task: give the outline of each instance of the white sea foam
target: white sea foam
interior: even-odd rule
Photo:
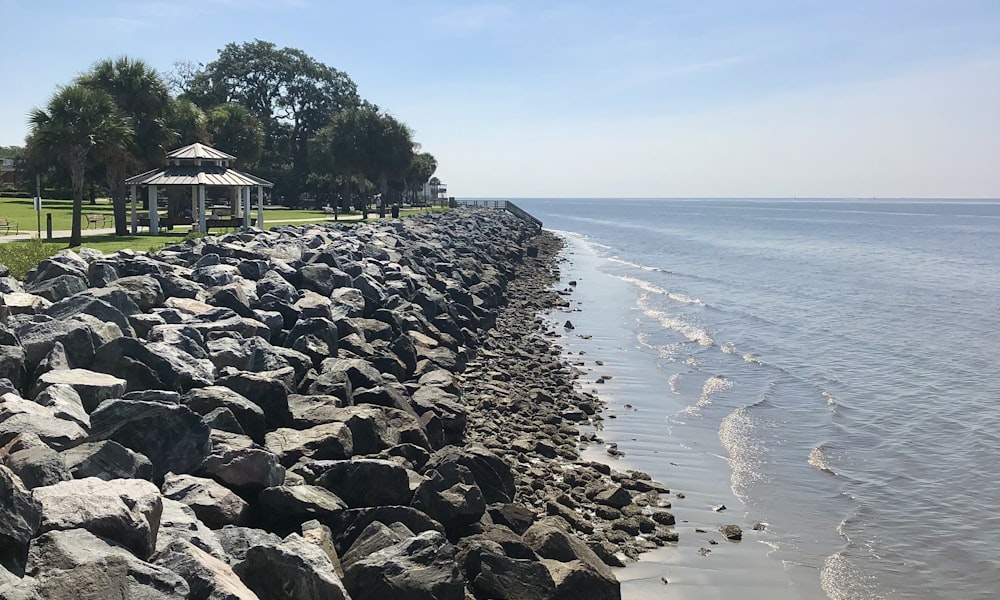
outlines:
[[[634,268],[650,272],[666,272],[664,269],[648,266],[622,259],[618,257],[612,257],[607,260],[615,263]]]
[[[733,383],[725,378],[720,376],[712,376],[706,380],[703,385],[701,393],[698,400],[695,404],[684,409],[681,414],[697,414],[703,408],[711,404],[712,396],[720,392],[732,388]]]
[[[664,328],[678,332],[686,338],[703,346],[710,346],[715,342],[706,330],[667,313],[652,307],[650,304],[648,296],[644,295],[638,299],[637,304],[648,317],[658,320]]]
[[[831,474],[836,474],[832,467],[830,465],[824,447],[822,445],[812,448],[812,449],[808,458],[808,463],[815,468],[821,471]]]
[[[820,582],[822,589],[830,600],[883,600],[884,596],[877,593],[873,578],[860,571],[843,553],[838,552],[826,558],[820,572]]]
[[[725,417],[721,422],[719,428],[719,440],[728,453],[728,459],[731,469],[731,487],[734,494],[745,500],[749,497],[749,490],[752,485],[766,480],[763,470],[762,448],[755,433],[756,428],[748,407],[740,407]]]
[[[675,394],[679,394],[677,388],[677,384],[682,376],[678,372],[670,376],[668,380],[669,390],[670,388],[671,393]]]
[[[625,275],[627,276],[617,276],[621,281],[632,284],[649,293],[666,297],[678,303],[702,306],[706,306],[700,299],[693,299],[679,293],[669,291],[648,281]]]

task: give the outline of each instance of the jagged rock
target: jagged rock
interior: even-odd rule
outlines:
[[[497,455],[481,445],[471,445],[465,448],[453,447],[447,447],[434,453],[424,469],[432,469],[448,463],[455,463],[463,465],[471,471],[476,483],[479,487],[486,502],[490,504],[512,502],[516,489],[513,474],[509,465]]]
[[[492,504],[488,510],[490,517],[494,523],[506,526],[519,535],[523,534],[535,521],[537,517],[534,511],[521,504],[508,503]]]
[[[75,422],[56,418],[50,409],[30,401],[25,400],[12,393],[6,393],[0,399],[0,439],[7,440],[19,434],[32,434],[49,446],[57,450],[75,445],[87,436],[87,432]]]
[[[288,467],[304,457],[316,460],[349,458],[353,453],[353,441],[351,431],[344,423],[331,423],[302,430],[280,428],[265,435],[265,448],[279,457],[281,464]]]
[[[398,522],[387,525],[375,520],[364,528],[344,554],[342,564],[348,567],[356,562],[365,558],[376,552],[394,545],[415,535],[413,532],[403,524]]]
[[[285,470],[279,462],[279,456],[257,445],[245,436],[214,430],[211,435],[212,449],[201,466],[201,473],[206,474],[232,488],[247,493],[254,493],[268,487],[281,485],[285,478]]]
[[[56,418],[75,422],[86,430],[90,429],[90,419],[79,394],[73,386],[68,384],[51,384],[34,397],[34,402],[47,407]]]
[[[132,450],[146,456],[152,463],[154,480],[161,480],[166,472],[185,473],[194,472],[211,452],[210,431],[197,414],[183,406],[124,400],[109,400],[102,404],[91,415],[91,440],[111,439]]]
[[[558,520],[545,518],[532,525],[523,535],[524,540],[539,556],[550,560],[544,561],[556,585],[558,598],[578,598],[583,596],[604,599],[620,600],[620,584],[610,569],[585,543],[561,527]]]
[[[595,495],[594,501],[618,509],[620,509],[632,503],[631,495],[623,488],[617,485],[613,485],[602,490]]]
[[[195,514],[193,510],[186,504],[167,498],[162,498],[163,508],[156,543],[156,553],[161,553],[170,545],[178,541],[188,542],[213,556],[222,560],[227,560],[228,555],[215,532],[207,527]],[[222,531],[233,526],[226,526]]]
[[[211,479],[167,473],[161,488],[163,496],[183,503],[191,508],[200,520],[213,530],[227,525],[240,525],[248,508],[247,502],[225,487]]]
[[[47,446],[42,445],[13,452],[7,459],[6,464],[21,480],[27,489],[45,486],[72,479],[72,475],[60,454]]]
[[[60,369],[46,372],[39,377],[35,385],[32,396],[37,399],[48,387],[59,385],[68,386],[74,390],[79,397],[84,409],[88,412],[93,412],[102,401],[112,398],[120,398],[125,392],[127,381],[103,372],[97,372],[85,369],[72,369],[66,370]]]
[[[330,526],[337,541],[337,549],[343,553],[351,547],[365,529],[375,521],[395,528],[397,523],[405,527],[411,532],[418,533],[425,531],[436,531],[444,535],[444,527],[421,511],[408,506],[376,506],[378,507],[345,510],[329,519],[326,524]]]
[[[267,542],[249,548],[243,561],[235,564],[233,569],[247,585],[261,598],[279,598],[291,600],[349,600],[349,596],[329,559],[323,551],[296,534],[291,534],[278,544]]]
[[[277,545],[281,543],[281,538],[275,534],[259,529],[245,527],[227,526],[215,532],[219,542],[230,559],[230,564],[235,564],[245,560],[247,552],[252,548],[264,544],[272,544]]]
[[[39,594],[44,598],[72,598],[78,600],[129,600],[133,599],[176,600],[187,598],[190,590],[182,578],[168,569],[143,562],[126,549],[83,529],[72,529],[47,532],[32,542],[26,572],[35,579]]]
[[[15,573],[22,573],[30,541],[40,529],[42,506],[24,486],[18,477],[5,466],[0,465],[0,566],[10,569]]]
[[[376,388],[384,384],[384,379],[375,367],[363,359],[351,358],[328,358],[322,361],[320,370],[321,374],[342,372],[346,374],[353,388]]]
[[[74,356],[78,363],[86,363],[92,359],[95,350],[92,332],[88,326],[77,320],[56,320],[46,316],[39,316],[28,320],[21,320],[13,328],[25,352],[25,359],[30,368],[42,361],[51,350],[56,342],[61,342],[68,354]]]
[[[135,377],[126,376],[129,391],[140,389],[162,389],[178,391],[182,393],[195,387],[201,387],[213,384],[215,379],[215,367],[209,360],[196,358],[187,352],[174,345],[162,342],[149,342],[135,338],[123,338],[114,340],[98,348],[95,354],[92,369],[103,373],[134,374]]]
[[[57,302],[63,299],[86,290],[88,283],[85,277],[75,274],[63,274],[52,278],[41,281],[37,281],[30,283],[26,283],[25,288],[26,292],[40,296],[52,302]]]
[[[218,379],[217,385],[226,387],[242,395],[262,409],[265,417],[266,428],[270,429],[287,426],[291,421],[291,417],[288,407],[288,395],[290,390],[294,388],[294,383],[290,382],[294,377],[294,369],[289,367],[276,371],[262,372],[258,373],[240,372]]]
[[[264,411],[256,404],[237,392],[227,387],[219,385],[191,389],[182,398],[182,402],[197,414],[206,415],[218,408],[228,408],[236,418],[244,432],[258,443],[262,443],[264,438],[265,424]]]
[[[148,312],[156,307],[162,306],[165,300],[163,288],[158,280],[151,276],[138,275],[121,277],[109,284],[108,288],[118,289],[126,293],[131,300],[142,312]]]
[[[27,374],[25,359],[26,355],[24,350],[21,346],[5,345],[0,345],[0,376],[9,379],[15,386],[20,389]]]
[[[176,541],[158,555],[156,564],[166,568],[182,577],[190,588],[190,598],[197,598],[207,600],[259,600],[259,597],[244,584],[228,564],[191,544],[183,541]]]
[[[30,315],[43,313],[52,304],[47,298],[33,294],[27,293],[20,291],[3,293],[3,305],[8,315],[12,316],[17,315]]]
[[[468,468],[456,462],[448,462],[424,471],[424,475],[427,479],[418,485],[411,504],[441,523],[449,532],[459,527],[474,523],[482,517],[487,507],[481,492]]]
[[[304,394],[289,394],[288,399],[289,408],[292,418],[292,426],[296,428],[306,428],[327,423],[336,420],[337,415],[344,414],[339,410],[347,404],[343,399],[332,395]]]
[[[354,460],[331,461],[324,472],[316,480],[316,484],[330,490],[342,499],[352,508],[370,507],[388,505],[408,505],[412,496],[407,470],[394,462],[375,459],[356,459]]]
[[[271,528],[289,532],[297,531],[307,521],[314,519],[326,520],[325,518],[348,508],[347,504],[334,493],[322,487],[310,485],[296,485],[292,486],[280,486],[267,488],[261,491],[257,499],[260,514],[259,519],[269,524]]]
[[[112,440],[87,443],[62,451],[62,458],[73,477],[79,479],[94,477],[105,480],[120,479],[150,479],[152,475],[152,465],[148,458],[131,450]]]
[[[103,322],[112,323],[117,326],[123,335],[134,335],[133,330],[125,312],[117,307],[102,299],[91,294],[85,292],[70,297],[66,297],[46,309],[45,313],[57,319],[65,319],[78,314],[86,314],[94,317]],[[132,303],[129,308],[122,307],[131,312],[127,314],[135,314],[139,309]]]
[[[155,549],[155,542],[162,509],[159,490],[148,481],[123,479],[107,481],[95,478],[59,482],[54,485],[32,489],[32,497],[41,505],[42,513],[41,528],[43,532],[80,528],[122,544],[138,557],[144,559],[149,557]]]
[[[447,443],[454,444],[460,444],[464,436],[467,419],[467,411],[460,403],[457,396],[435,386],[423,385],[411,396],[414,406],[418,413],[422,415],[429,411],[438,416],[441,420]]]
[[[731,524],[721,525],[720,530],[726,538],[732,541],[738,541],[742,539],[742,530],[739,525]]]
[[[420,534],[374,553],[364,559],[355,562],[345,569],[344,583],[354,600],[393,598],[403,600],[423,598],[434,598],[442,600],[464,600],[464,581],[455,561],[455,549],[440,533],[429,531]]]
[[[301,524],[301,536],[308,542],[320,548],[323,552],[330,560],[338,577],[343,579],[343,569],[333,541],[332,533],[329,527],[320,523],[318,520],[309,520]]]
[[[556,587],[546,566],[534,559],[513,558],[488,547],[482,547],[468,554],[464,562],[466,578],[470,580],[472,588],[482,597],[503,600],[548,600],[555,597]]]

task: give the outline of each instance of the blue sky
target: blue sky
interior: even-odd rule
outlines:
[[[30,1],[0,0],[0,145],[22,144],[28,111],[98,59],[125,54],[168,72],[175,61],[211,62],[225,43],[262,39],[301,50],[353,77],[361,94],[411,125],[424,148],[439,159],[439,175],[457,196],[832,197],[1000,197],[1000,3],[996,0],[733,0],[511,1],[481,2],[453,0],[352,2],[313,0]]]

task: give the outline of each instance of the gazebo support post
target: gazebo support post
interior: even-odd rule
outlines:
[[[191,194],[190,211],[192,219],[192,231],[196,230],[197,217],[198,213],[198,193],[199,185],[191,185]]]
[[[158,208],[157,203],[158,199],[157,186],[153,185],[149,185],[148,188],[149,222],[149,230],[152,235],[159,235],[158,212]]]
[[[249,231],[250,227],[251,201],[251,187],[243,187],[241,190],[241,210],[243,219],[243,231]]]
[[[257,211],[258,215],[257,226],[259,229],[264,230],[264,210],[263,206],[264,190],[263,186],[257,186]]]
[[[130,209],[130,217],[131,231],[132,235],[136,235],[138,232],[138,224],[137,201],[138,188],[135,184],[130,187],[131,196]]]
[[[206,187],[203,185],[198,185],[198,231],[201,233],[206,233],[206,216],[205,212],[206,206]]]

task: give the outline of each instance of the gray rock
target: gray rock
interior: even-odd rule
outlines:
[[[173,345],[162,342],[148,342],[134,338],[119,338],[100,347],[96,352],[92,369],[107,373],[119,373],[125,364],[135,368],[139,374],[140,381],[135,383],[128,377],[128,390],[145,389],[161,389],[185,392],[192,388],[205,386],[213,384],[215,379],[215,367],[209,360],[196,358],[187,352]],[[145,371],[136,368],[144,365]]]
[[[248,508],[247,502],[225,487],[211,479],[167,473],[161,488],[163,496],[183,503],[191,508],[199,519],[209,527],[215,529],[228,525],[240,525]]]
[[[52,413],[57,418],[75,422],[85,429],[90,430],[90,418],[83,405],[82,399],[74,387],[68,384],[51,384],[34,397],[34,402],[47,407]]]
[[[593,499],[595,502],[620,509],[632,503],[631,495],[623,488],[617,485],[613,485],[600,491]]]
[[[348,551],[344,553],[342,564],[348,567],[356,562],[365,558],[374,553],[394,545],[415,535],[401,523],[397,522],[389,526],[378,521],[374,521],[364,528],[351,545]]]
[[[52,278],[25,284],[25,291],[42,297],[52,302],[57,302],[72,295],[77,294],[87,289],[88,284],[85,277],[74,274],[63,274]]]
[[[375,367],[363,359],[328,358],[322,361],[320,370],[321,374],[342,372],[346,374],[353,388],[376,388],[384,383],[384,378]]]
[[[45,486],[72,479],[72,475],[60,454],[47,446],[42,445],[17,451],[11,454],[6,461],[11,470],[18,475],[27,489]]]
[[[354,459],[356,460],[331,461],[324,472],[316,480],[316,484],[330,490],[345,501],[352,508],[357,508],[387,505],[408,505],[413,494],[409,482],[409,476],[406,469],[394,462],[376,459]]]
[[[264,438],[265,424],[265,418],[263,409],[239,393],[227,387],[216,385],[189,390],[182,398],[182,402],[197,414],[206,415],[219,408],[228,408],[236,418],[244,432],[258,443],[262,443]]]
[[[153,552],[162,509],[159,490],[148,481],[123,479],[106,481],[94,477],[64,482],[32,490],[32,496],[42,507],[41,532],[58,531],[80,528],[123,545],[139,558],[148,558]]]
[[[248,549],[244,560],[234,565],[233,569],[247,585],[261,598],[279,598],[291,600],[346,600],[350,598],[336,573],[332,563],[323,551],[296,534],[291,534],[278,544],[265,542]]]
[[[310,485],[274,486],[262,490],[258,496],[257,501],[261,520],[267,523],[271,529],[286,532],[298,531],[303,523],[315,519],[323,520],[348,508],[347,504],[332,492],[322,487]]]
[[[87,432],[74,422],[56,418],[49,409],[40,405],[18,398],[22,406],[33,406],[37,409],[31,411],[11,410],[13,402],[7,401],[0,404],[0,440],[8,440],[19,434],[30,434],[35,436],[47,445],[56,450],[60,450],[75,445],[87,437]],[[5,400],[14,394],[4,394]]]
[[[620,600],[620,585],[611,569],[580,539],[563,529],[557,519],[545,518],[532,525],[523,535],[524,541],[540,556],[549,560],[545,562],[557,587],[557,597],[564,598],[582,597],[579,594],[591,594],[595,598]]]
[[[0,565],[9,569],[16,573],[22,573],[30,541],[40,529],[42,506],[24,486],[18,477],[5,466],[0,465]]]
[[[501,600],[548,600],[555,597],[556,586],[546,566],[536,560],[512,558],[501,552],[493,551],[487,548],[480,548],[465,561],[465,575],[470,580],[472,589],[483,597]],[[577,598],[589,597],[584,595]]]
[[[46,308],[51,305],[51,302],[45,298],[33,294],[25,293],[19,282],[15,281],[20,289],[10,292],[4,291],[3,296],[3,309],[8,316],[23,315],[31,315],[43,313]],[[0,278],[0,285],[7,285],[11,278]]]
[[[731,524],[721,525],[720,530],[726,538],[732,541],[740,541],[742,538],[742,530],[739,525]]]
[[[207,527],[202,521],[198,519],[193,510],[185,504],[168,498],[162,498],[163,508],[156,543],[156,553],[162,553],[169,546],[178,541],[188,542],[213,556],[222,560],[228,560],[228,556],[215,532]]]
[[[278,456],[282,465],[289,467],[304,457],[316,460],[349,458],[353,453],[353,443],[351,431],[344,423],[330,423],[301,430],[280,428],[265,435],[265,446],[267,450]]]
[[[27,375],[27,370],[25,362],[26,354],[24,349],[20,346],[4,345],[0,345],[0,376],[9,379],[16,387],[20,389]]]
[[[191,473],[199,467],[211,451],[210,431],[198,415],[183,406],[123,400],[108,400],[91,414],[91,440],[111,439],[132,450],[146,456],[152,463],[154,480],[161,480],[164,474],[170,471],[177,473]]]
[[[261,529],[232,526],[227,526],[214,532],[229,559],[230,564],[235,564],[243,561],[250,548],[264,544],[272,544],[277,545],[281,543],[281,537]]]
[[[112,289],[118,289],[126,293],[129,297],[142,312],[148,312],[155,308],[163,305],[165,298],[163,289],[159,281],[153,276],[132,276],[122,277],[110,283],[108,287]]]
[[[77,393],[85,410],[89,413],[94,411],[101,402],[110,398],[121,398],[125,391],[127,382],[110,374],[83,369],[71,369],[67,370],[55,370],[44,373],[38,379],[34,387],[33,396],[37,399],[40,394],[50,386],[59,385],[69,386]]]
[[[291,417],[288,407],[288,394],[294,387],[294,369],[290,367],[276,371],[272,371],[256,373],[241,372],[218,379],[217,385],[226,387],[242,395],[261,408],[264,414],[266,427],[270,429],[287,426],[291,421]]]
[[[79,479],[94,477],[105,480],[120,479],[150,479],[152,475],[152,465],[148,458],[127,448],[111,439],[99,442],[87,443],[62,451],[62,458],[73,477]]]
[[[455,548],[438,532],[425,532],[372,554],[346,567],[344,583],[354,600],[393,598],[403,600],[430,598],[445,600],[463,600],[465,596],[465,582],[455,562]]]
[[[228,564],[191,544],[183,541],[176,541],[157,556],[156,564],[166,568],[182,577],[190,588],[190,598],[209,600],[259,600],[259,597],[244,584]]]
[[[82,293],[62,299],[46,309],[45,313],[57,319],[66,319],[72,316],[83,313],[94,317],[103,322],[112,323],[117,326],[123,335],[135,335],[126,314],[117,307],[102,299],[86,293]],[[133,303],[129,309],[131,314],[135,314],[138,310]]]
[[[509,465],[497,455],[481,445],[471,445],[465,448],[453,447],[447,447],[434,453],[426,465],[424,469],[435,469],[444,464],[453,463],[461,464],[470,470],[485,499],[488,504],[512,502],[515,494],[515,482],[513,474]]]
[[[32,542],[26,572],[34,578],[41,597],[55,599],[72,598],[78,600],[180,600],[188,597],[189,588],[182,578],[168,569],[144,562],[131,554],[128,550],[82,529],[73,529],[62,531],[49,531]]]
[[[338,577],[343,579],[343,569],[333,541],[332,533],[329,527],[320,523],[318,520],[310,520],[301,524],[301,536],[308,542],[320,548],[323,552],[330,560]]]
[[[72,320],[52,320],[49,316],[40,321],[36,316],[32,321],[20,321],[14,329],[26,354],[25,359],[30,368],[42,361],[51,350],[56,342],[61,342],[68,354],[74,356],[79,365],[90,361],[94,355],[94,342],[91,329],[80,321]]]
[[[200,472],[213,478],[234,489],[249,493],[255,493],[264,488],[280,485],[284,482],[285,470],[279,462],[279,458],[271,452],[256,445],[249,437],[213,430],[212,435],[212,450],[201,466]]]
[[[420,483],[413,496],[411,504],[441,523],[450,532],[457,528],[477,522],[486,511],[486,505],[481,491],[468,468],[458,463],[444,463],[435,468],[425,470],[424,474],[427,479]]]

